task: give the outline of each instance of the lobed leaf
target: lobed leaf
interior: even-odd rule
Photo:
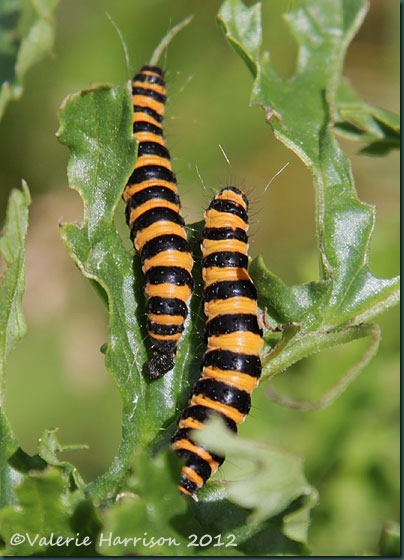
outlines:
[[[106,556],[117,555],[152,555],[175,556],[188,554],[187,543],[176,529],[174,521],[177,517],[183,516],[187,508],[185,500],[179,495],[176,484],[173,484],[173,470],[177,479],[179,478],[179,469],[175,462],[175,457],[170,453],[160,454],[155,460],[151,460],[145,452],[139,452],[134,456],[133,467],[133,475],[129,479],[128,489],[117,497],[117,502],[104,514],[104,527],[98,541],[99,552]]]
[[[256,59],[259,57],[262,40],[261,25],[261,12],[259,2],[250,8],[246,8],[238,2],[224,2],[220,10],[218,21],[229,42],[244,61],[253,75],[256,76],[257,70]]]
[[[255,69],[252,73],[255,79],[250,103],[260,105],[264,110],[277,138],[296,153],[313,173],[316,198],[316,226],[321,264],[320,279],[300,286],[289,287],[267,269],[261,258],[252,263],[251,272],[259,290],[261,307],[268,307],[272,319],[283,322],[295,321],[301,323],[301,331],[296,335],[301,339],[307,333],[316,332],[326,337],[342,327],[362,324],[398,301],[399,278],[380,279],[373,276],[368,267],[368,251],[375,220],[375,209],[360,201],[356,193],[349,160],[338,145],[332,130],[333,116],[338,114],[337,103],[341,101],[342,65],[348,45],[364,18],[368,5],[364,0],[311,2],[307,0],[296,0],[285,17],[299,46],[297,65],[293,77],[285,79],[277,75],[266,56],[254,55]],[[235,36],[234,29],[241,29],[236,21],[252,17],[252,8],[245,7],[240,0],[227,0],[220,11],[219,20],[232,44],[236,37],[239,51],[251,57],[250,40],[251,28],[245,38],[239,31]],[[317,338],[311,348],[306,348],[307,355],[322,348]],[[383,113],[385,120],[397,130],[397,123],[387,113]],[[261,29],[256,17],[256,35],[261,37]]]
[[[119,87],[102,86],[70,96],[65,101],[60,112],[59,140],[69,148],[71,153],[68,166],[69,184],[79,192],[84,204],[84,220],[82,224],[67,224],[61,227],[61,235],[70,255],[84,275],[99,287],[109,305],[109,335],[105,353],[107,367],[118,386],[123,401],[123,439],[119,457],[114,461],[113,470],[121,470],[123,457],[127,457],[141,437],[145,410],[145,384],[140,375],[142,361],[145,355],[141,332],[138,321],[139,309],[135,301],[132,260],[122,245],[114,224],[114,214],[128,176],[134,166],[136,145],[132,138],[131,121],[131,101],[129,85]]]
[[[132,475],[128,479],[128,485],[125,491],[117,495],[117,502],[105,511],[103,529],[99,536],[99,544],[98,551],[104,555],[131,555],[200,556],[237,556],[244,555],[244,542],[258,532],[264,532],[265,523],[253,525],[247,522],[247,511],[226,500],[218,491],[212,500],[213,493],[205,492],[205,498],[197,504],[192,499],[180,496],[177,487],[180,474],[179,461],[167,450],[152,461],[145,453],[137,453],[134,458]],[[289,550],[301,550],[297,544],[278,534],[274,525],[270,534],[281,541],[286,550],[286,542],[290,543]],[[257,550],[264,550],[262,542]]]
[[[135,163],[136,143],[132,136],[133,111],[130,84],[119,87],[102,86],[70,96],[64,103],[60,113],[59,140],[69,148],[71,153],[68,168],[69,184],[79,192],[84,204],[84,220],[82,224],[66,224],[61,229],[61,235],[70,255],[84,275],[89,279],[109,309],[108,343],[102,347],[107,367],[117,384],[123,401],[122,441],[120,449],[109,472],[90,486],[93,495],[105,496],[111,491],[129,467],[133,450],[140,446],[149,446],[162,436],[167,446],[167,434],[160,429],[172,421],[177,412],[178,401],[185,401],[184,385],[189,382],[190,367],[196,372],[195,363],[198,352],[199,339],[198,335],[199,319],[193,324],[188,320],[184,335],[185,343],[179,345],[174,371],[151,383],[143,374],[143,365],[147,359],[143,281],[139,260],[125,250],[114,224],[114,214],[126,183]],[[197,317],[200,300],[195,298],[190,312]]]
[[[124,540],[110,545],[108,539],[99,541],[99,554],[152,554],[154,550],[144,542],[131,542],[136,526],[136,535],[179,538],[179,549],[163,541],[157,553],[168,555],[189,554],[185,536],[191,534],[236,534],[237,549],[210,546],[192,551],[199,555],[220,555],[305,554],[310,510],[316,503],[316,493],[306,482],[300,460],[277,450],[241,440],[227,440],[220,430],[213,436],[219,451],[227,450],[239,459],[248,455],[256,469],[255,475],[242,482],[226,483],[226,494],[219,484],[211,481],[201,492],[198,506],[177,495],[178,470],[169,452],[150,460],[149,451],[168,446],[169,427],[186,401],[189,384],[198,373],[201,350],[200,278],[196,278],[199,291],[191,302],[191,316],[178,351],[175,370],[153,383],[144,378],[142,369],[147,357],[142,278],[139,262],[124,250],[114,224],[114,215],[126,181],[134,167],[136,146],[132,136],[131,88],[103,86],[68,97],[60,112],[59,140],[70,149],[69,184],[79,192],[84,204],[83,224],[65,224],[60,232],[73,260],[95,288],[109,311],[108,342],[101,348],[106,357],[106,365],[117,384],[123,401],[122,444],[109,472],[87,488],[93,498],[105,500],[120,490],[117,501],[104,510],[104,535],[117,534]],[[357,199],[348,160],[339,147],[331,129],[337,110],[344,52],[366,12],[366,3],[361,0],[312,2],[297,0],[287,17],[300,49],[295,76],[290,81],[278,77],[266,58],[260,56],[261,26],[259,4],[247,9],[239,0],[227,0],[220,11],[220,22],[228,38],[255,78],[252,102],[263,106],[278,138],[295,151],[312,170],[316,187],[317,229],[322,266],[319,280],[290,288],[265,267],[262,259],[256,259],[250,267],[260,294],[260,306],[267,307],[274,323],[288,323],[282,334],[266,335],[274,349],[264,361],[266,375],[271,375],[314,351],[370,334],[372,326],[361,324],[396,301],[397,280],[374,279],[367,267],[368,246],[374,225],[374,210]],[[40,453],[67,473],[69,468],[56,457],[60,445],[50,431]],[[191,243],[196,257],[201,225],[190,226]],[[135,449],[134,474],[129,476]]]
[[[57,429],[53,429],[51,430],[45,430],[39,439],[38,444],[38,454],[46,464],[59,467],[70,477],[72,486],[84,491],[85,484],[78,471],[70,462],[64,461],[60,461],[56,454],[61,452],[88,448],[88,446],[75,444],[71,445],[61,445],[56,436]]]
[[[346,80],[342,80],[339,85],[337,93],[337,102],[335,119],[335,130],[341,135],[353,140],[368,144],[359,152],[368,155],[384,155],[394,149],[400,149],[400,119],[398,115],[380,108],[372,106],[360,99],[350,83]]]
[[[200,430],[194,431],[193,439],[215,453],[225,455],[227,459],[240,467],[247,457],[248,465],[245,469],[248,473],[241,476],[239,480],[225,482],[226,497],[236,505],[252,510],[248,521],[252,523],[260,523],[281,513],[293,502],[302,496],[316,496],[316,492],[307,482],[303,473],[302,459],[277,448],[241,438],[230,433],[220,418],[214,418]],[[305,531],[301,531],[299,535],[303,535],[302,542],[307,542],[307,523]],[[317,503],[317,499],[311,499],[311,508]]]
[[[80,499],[80,493],[70,493],[68,486],[68,478],[61,470],[51,467],[41,471],[32,471],[29,476],[25,477],[22,483],[16,490],[18,503],[6,507],[0,510],[0,534],[5,546],[2,552],[8,555],[30,556],[34,554],[43,553],[48,549],[49,544],[43,540],[41,542],[41,537],[49,537],[53,534],[57,536],[74,537],[75,535],[70,524],[70,520]],[[17,540],[11,540],[14,534],[19,534],[21,538]]]
[[[205,554],[213,556],[219,555],[246,556],[266,556],[270,555],[289,556],[306,556],[309,552],[301,533],[292,529],[288,535],[288,512],[286,511],[259,523],[253,523],[247,510],[226,499],[224,490],[220,488],[220,484],[211,482],[200,494],[203,498],[195,509],[193,516],[200,524],[199,534],[204,535],[208,529],[210,535],[221,535],[222,547],[210,547]],[[291,511],[297,511],[298,506],[295,502],[291,507]]]
[[[300,504],[294,506],[289,511],[270,519],[264,519],[260,522],[252,522],[246,509],[230,501],[216,482],[210,482],[200,493],[201,501],[197,502],[180,495],[177,488],[180,472],[179,461],[167,450],[152,460],[143,452],[136,453],[133,463],[132,473],[128,478],[125,490],[117,495],[117,502],[106,510],[103,516],[104,526],[98,538],[98,551],[104,555],[157,555],[176,556],[180,555],[213,556],[236,556],[272,552],[283,554],[307,553],[302,531],[298,535]],[[299,519],[293,520],[293,511]],[[302,525],[302,511],[300,517],[300,529]],[[291,515],[290,523],[287,515]]]

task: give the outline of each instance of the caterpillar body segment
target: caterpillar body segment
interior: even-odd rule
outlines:
[[[160,67],[145,65],[133,79],[132,88],[134,116],[133,131],[138,141],[138,155],[134,171],[130,177],[123,194],[123,198],[126,203],[126,219],[131,231],[131,239],[137,252],[140,256],[145,285],[147,324],[147,330],[151,340],[152,356],[146,367],[148,375],[152,378],[159,378],[173,367],[173,361],[189,309],[189,301],[193,288],[193,279],[191,274],[193,263],[190,246],[187,240],[184,220],[180,213],[180,203],[175,175],[172,170],[170,155],[165,143],[162,125],[166,99],[166,89],[163,72]]]
[[[225,459],[192,442],[190,431],[201,428],[212,413],[218,413],[230,430],[237,433],[237,425],[244,421],[250,409],[252,391],[257,386],[261,373],[260,354],[263,346],[262,331],[258,321],[257,293],[248,272],[248,201],[244,193],[236,187],[226,187],[219,192],[206,211],[202,245],[202,266],[204,311],[207,318],[206,329],[207,346],[202,365],[201,376],[192,389],[188,406],[182,414],[172,440],[172,447],[184,461],[179,489],[185,494],[193,495],[216,471]]]

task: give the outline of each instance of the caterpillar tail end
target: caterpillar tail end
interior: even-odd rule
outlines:
[[[199,501],[197,496],[196,495],[196,491],[199,489],[197,485],[189,479],[187,475],[186,475],[183,470],[181,477],[180,486],[179,484],[178,488],[181,494],[187,496],[191,498],[195,501],[197,502]]]
[[[152,379],[157,379],[161,377],[166,373],[171,370],[174,366],[173,355],[169,353],[160,351],[155,351],[150,361],[146,365],[146,372],[148,376]]]

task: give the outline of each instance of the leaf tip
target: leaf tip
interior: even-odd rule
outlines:
[[[32,200],[29,188],[28,183],[23,179],[21,183],[22,187],[22,191],[25,201],[26,205],[28,206],[31,204]]]

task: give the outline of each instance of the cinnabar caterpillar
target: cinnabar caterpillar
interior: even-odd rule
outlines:
[[[202,365],[202,375],[193,387],[188,405],[180,418],[177,430],[172,438],[172,447],[184,460],[179,488],[183,493],[193,495],[221,465],[224,459],[195,443],[190,436],[191,429],[200,429],[212,412],[219,413],[230,430],[237,432],[237,425],[244,421],[251,407],[251,393],[258,383],[261,372],[260,353],[263,345],[262,330],[258,322],[257,293],[247,270],[248,264],[248,200],[240,188],[226,187],[214,198],[205,214],[205,225],[202,244],[202,274],[204,282],[203,298],[205,314],[207,318],[206,328],[207,346]]]
[[[152,344],[152,356],[147,365],[147,372],[151,378],[159,378],[173,367],[173,361],[188,312],[188,304],[193,288],[192,270],[193,260],[185,229],[185,224],[180,212],[180,204],[177,188],[176,178],[171,167],[170,156],[165,144],[162,126],[166,97],[166,90],[163,71],[159,67],[145,65],[133,79],[132,88],[134,115],[133,131],[138,143],[138,155],[135,168],[122,195],[126,205],[126,219],[131,231],[131,239],[140,257],[144,276],[146,300],[147,328]]]

